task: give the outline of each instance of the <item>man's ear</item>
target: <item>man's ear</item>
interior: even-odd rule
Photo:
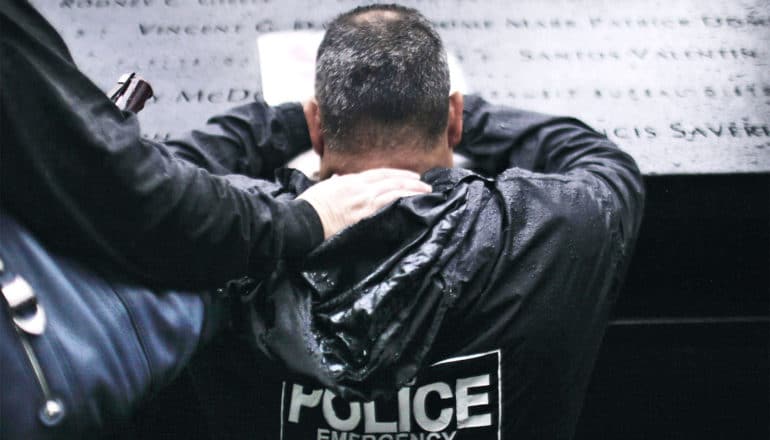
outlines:
[[[313,98],[303,103],[303,108],[311,142],[314,151],[321,157],[323,157],[324,149],[324,141],[321,126],[320,109],[315,98]]]
[[[461,142],[463,127],[463,95],[459,92],[453,92],[449,98],[449,116],[447,130],[448,147],[453,148]]]

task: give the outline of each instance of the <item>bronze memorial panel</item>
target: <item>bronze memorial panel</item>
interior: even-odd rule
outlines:
[[[434,22],[463,70],[468,89],[493,101],[540,111],[577,116],[605,133],[636,158],[645,174],[702,174],[770,171],[770,0],[729,1],[715,0],[643,1],[558,0],[540,1],[468,0],[413,0],[399,2],[419,9]],[[202,125],[206,118],[225,108],[262,96],[257,38],[272,31],[323,30],[323,23],[337,13],[368,2],[349,0],[32,0],[62,34],[79,66],[106,92],[123,72],[136,71],[151,82],[157,94],[140,116],[146,136],[159,139]]]

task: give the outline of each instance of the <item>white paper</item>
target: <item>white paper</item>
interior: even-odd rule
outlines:
[[[263,97],[268,104],[275,105],[286,102],[304,101],[314,96],[314,84],[315,60],[317,49],[323,37],[323,31],[290,31],[264,34],[257,38],[257,44],[259,55]],[[448,64],[450,72],[451,90],[463,93],[468,93],[466,83],[458,59],[452,55],[448,54]]]

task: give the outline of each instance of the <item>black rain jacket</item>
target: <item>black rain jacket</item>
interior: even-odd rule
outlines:
[[[256,414],[249,437],[264,438],[287,438],[309,435],[365,434],[396,426],[357,422],[354,409],[331,416],[323,393],[363,402],[372,398],[388,401],[397,389],[409,389],[414,401],[399,402],[398,429],[425,435],[442,427],[442,435],[457,438],[568,438],[572,435],[608,316],[628,264],[640,224],[644,195],[641,175],[632,158],[601,135],[575,119],[554,117],[488,104],[476,96],[466,97],[463,138],[458,150],[477,164],[478,170],[434,169],[422,177],[433,186],[433,194],[404,198],[374,216],[348,228],[322,244],[303,260],[282,261],[266,281],[239,283],[249,313],[243,323],[248,338],[267,360],[259,371],[251,362],[229,370],[244,376],[273,373],[282,385],[278,392],[262,381],[258,390],[246,391],[233,409],[223,410],[229,403],[206,399],[212,411],[243,412],[257,400],[275,415]],[[248,170],[248,146],[231,140],[246,127],[262,132],[262,144],[275,143],[271,109],[258,102],[213,121],[213,128],[170,143],[176,153],[218,173]],[[290,200],[312,183],[300,172],[284,170],[272,186],[243,181],[243,185]],[[484,358],[492,353],[498,368],[473,377],[478,388],[462,388],[461,363]],[[460,370],[439,373],[454,379],[458,388],[450,392],[424,377],[447,365]],[[228,428],[221,424],[221,437],[228,438]],[[220,143],[221,133],[227,131],[229,140]],[[249,381],[234,379],[237,388]],[[424,396],[427,391],[437,393],[435,399]],[[470,390],[481,390],[475,401]]]

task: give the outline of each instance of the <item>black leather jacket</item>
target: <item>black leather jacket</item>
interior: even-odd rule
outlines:
[[[313,208],[304,201],[277,201],[262,194],[247,194],[231,186],[226,180],[171,157],[162,146],[142,138],[136,115],[120,112],[92,82],[77,69],[61,37],[27,1],[0,1],[0,149],[0,199],[3,211],[10,212],[45,242],[68,253],[100,263],[107,259],[128,272],[153,280],[194,287],[215,286],[285,257],[302,256],[323,240],[322,226]],[[274,167],[284,158],[274,150],[251,149],[251,154],[266,158],[249,157],[252,176],[271,175]],[[297,116],[287,111],[273,128],[291,133],[298,117],[304,122],[301,110]],[[291,138],[285,138],[284,145],[297,145]]]

